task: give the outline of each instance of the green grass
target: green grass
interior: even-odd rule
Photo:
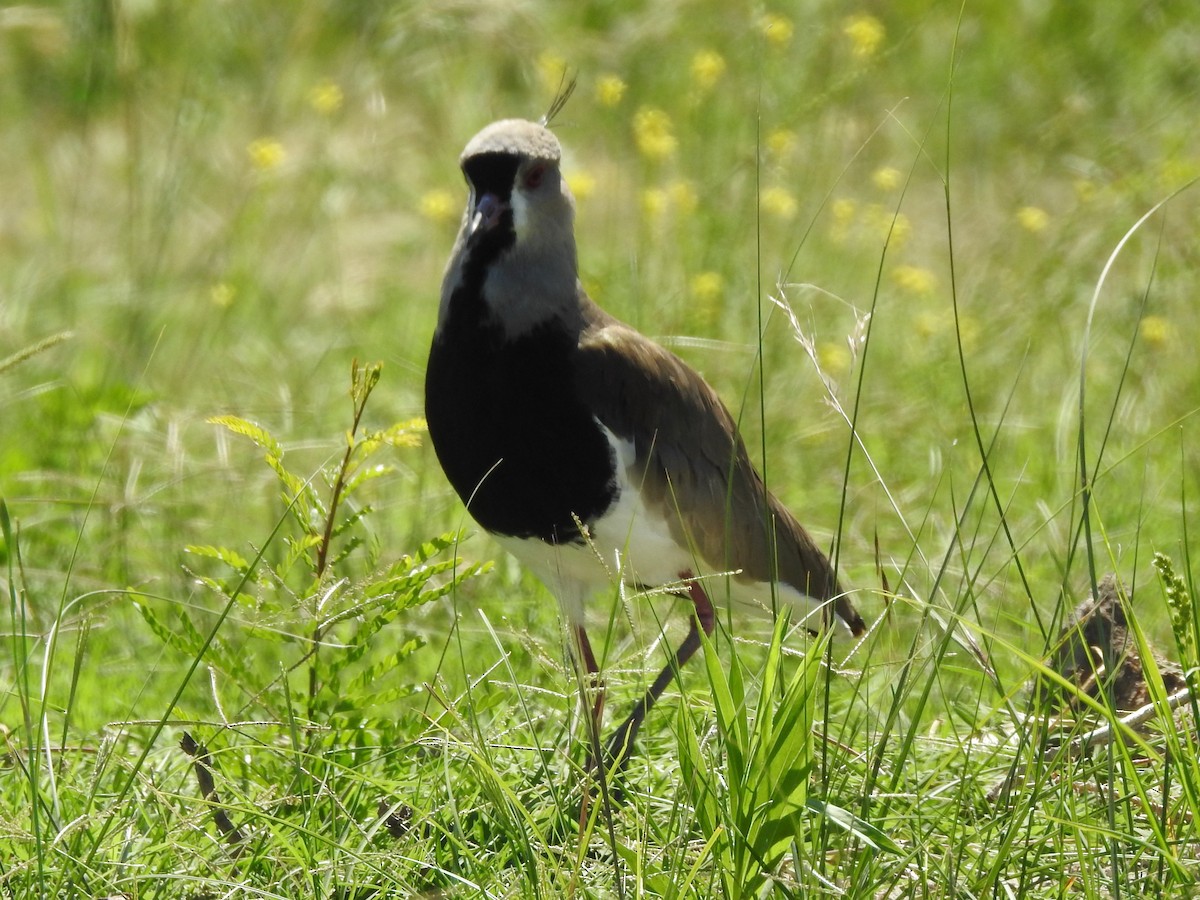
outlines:
[[[989,0],[959,6],[779,4],[765,36],[760,11],[714,3],[502,4],[152,3],[63,3],[0,9],[0,483],[4,604],[0,668],[0,896],[256,897],[561,896],[1178,897],[1196,889],[1200,787],[1193,705],[1087,752],[1055,752],[1059,728],[1030,692],[1066,613],[1110,570],[1133,589],[1134,633],[1186,667],[1196,665],[1194,510],[1200,479],[1197,271],[1196,20],[1177,5],[1024,8]],[[464,197],[455,159],[468,137],[493,118],[542,114],[566,62],[580,86],[556,124],[576,186],[583,280],[606,309],[667,343],[706,375],[736,412],[770,483],[836,557],[874,631],[861,647],[772,633],[769,623],[731,619],[647,723],[620,810],[593,803],[579,831],[584,729],[554,599],[474,530],[426,446],[410,446],[441,275]],[[657,623],[682,636],[684,607],[632,596],[626,609],[597,605],[594,638],[608,622],[609,715],[620,716],[664,659]],[[660,109],[676,143],[660,158],[639,148],[638,110]],[[379,384],[348,394],[352,360],[384,363]],[[1116,719],[1101,699],[1070,735]],[[615,104],[597,94],[606,75],[626,85]],[[209,751],[205,762],[180,748],[185,732]],[[198,764],[217,793],[202,796]]]

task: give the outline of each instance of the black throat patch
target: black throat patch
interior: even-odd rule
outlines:
[[[518,537],[537,538],[553,544],[582,541],[575,516],[586,525],[603,513],[616,498],[615,458],[607,438],[578,395],[573,374],[574,337],[556,321],[542,325],[516,339],[506,339],[500,329],[481,318],[483,299],[469,296],[466,283],[452,296],[450,315],[432,345],[426,377],[426,414],[431,440],[446,475],[476,521],[489,532]]]
[[[514,244],[516,239],[512,209],[506,209],[497,224],[490,229],[477,231],[469,237],[464,248],[465,256],[462,274],[465,297],[481,298],[482,286],[488,268],[503,252]],[[486,193],[492,194],[505,204],[511,202],[511,194],[520,160],[514,154],[486,153],[471,157],[463,162],[462,169],[476,200]]]

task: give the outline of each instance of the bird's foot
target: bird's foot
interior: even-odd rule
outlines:
[[[603,748],[596,741],[588,754],[585,770],[591,781],[591,787],[587,792],[593,800],[605,798],[615,806],[623,805],[627,797],[624,785],[625,769],[634,752],[634,745],[640,721],[631,716],[611,736]]]

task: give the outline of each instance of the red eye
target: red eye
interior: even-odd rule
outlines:
[[[539,164],[532,167],[526,174],[524,180],[524,186],[528,189],[535,189],[539,187],[543,180],[546,170],[544,165]]]

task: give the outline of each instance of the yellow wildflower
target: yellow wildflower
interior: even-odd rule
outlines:
[[[833,201],[831,207],[833,222],[830,231],[831,237],[839,243],[845,240],[856,215],[857,205],[854,200],[847,198],[838,198]]]
[[[690,283],[690,293],[695,300],[703,304],[710,304],[720,296],[724,288],[724,280],[718,272],[706,271],[693,276]]]
[[[1019,209],[1016,214],[1019,225],[1026,230],[1032,233],[1038,233],[1045,230],[1049,222],[1049,215],[1042,208],[1031,206],[1026,206]]]
[[[695,189],[691,182],[684,180],[677,180],[667,186],[667,195],[672,205],[677,212],[687,215],[695,211],[698,205],[698,197]]]
[[[844,343],[829,341],[825,341],[818,344],[816,349],[817,361],[820,369],[828,375],[843,375],[849,371],[852,359],[849,347]]]
[[[901,290],[914,295],[927,296],[933,293],[937,285],[937,277],[927,269],[909,265],[902,265],[895,268],[891,273],[892,279]]]
[[[236,291],[234,287],[226,282],[221,282],[212,286],[210,290],[210,300],[216,306],[223,309],[230,307],[235,299]]]
[[[659,218],[670,213],[686,216],[694,212],[698,205],[698,196],[694,185],[686,180],[680,179],[671,182],[664,187],[648,188],[642,192],[641,203],[644,213],[650,218]]]
[[[1096,196],[1097,190],[1097,185],[1091,178],[1081,177],[1072,182],[1076,197],[1080,202],[1085,203],[1089,202]]]
[[[846,18],[843,23],[843,34],[850,39],[853,54],[856,58],[867,59],[873,56],[878,50],[886,35],[886,31],[882,22],[874,16],[866,13],[859,13]]]
[[[633,124],[635,144],[642,155],[653,161],[660,161],[674,155],[678,145],[669,116],[662,110],[652,107],[641,107],[635,114]]]
[[[707,91],[714,87],[724,74],[726,69],[726,62],[720,54],[712,50],[703,50],[698,52],[693,56],[691,64],[691,77],[696,86],[702,91]]]
[[[574,197],[579,200],[586,200],[595,192],[596,178],[585,170],[573,170],[566,178],[567,184]]]
[[[627,89],[627,85],[619,76],[609,74],[601,77],[596,84],[596,100],[602,106],[609,108],[614,107],[620,103]]]
[[[794,196],[784,188],[778,187],[771,187],[764,190],[760,197],[760,204],[763,211],[777,219],[785,221],[793,219],[798,211],[798,204]]]
[[[916,333],[922,337],[928,338],[936,335],[940,333],[944,330],[944,321],[943,317],[933,312],[926,311],[918,314],[913,320]]]
[[[781,14],[767,13],[760,19],[760,27],[763,35],[768,43],[778,48],[786,47],[791,41],[794,33],[794,26],[791,20]]]
[[[947,311],[937,312],[926,311],[917,315],[914,319],[915,332],[924,337],[930,337],[944,335],[953,335],[955,331],[955,319],[952,313]],[[982,329],[977,318],[964,314],[957,318],[957,331],[964,350],[971,351],[977,347]]]
[[[720,273],[706,271],[697,274],[690,280],[689,287],[690,300],[689,314],[696,324],[707,331],[717,326],[721,310],[721,301],[724,289],[724,281]]]
[[[283,146],[279,141],[272,138],[260,138],[251,142],[246,149],[252,165],[260,171],[267,172],[278,168],[284,161],[286,157],[286,152]]]
[[[893,167],[881,167],[872,174],[872,183],[879,189],[883,191],[891,191],[896,189],[901,183],[901,175],[900,171]]]
[[[311,88],[308,94],[309,105],[318,113],[325,116],[329,116],[337,112],[343,104],[344,96],[340,87],[330,80],[323,80]]]
[[[564,77],[567,69],[567,61],[551,51],[547,50],[538,55],[534,62],[539,82],[546,91],[557,91],[564,81]]]
[[[419,200],[419,210],[423,216],[438,225],[444,225],[458,218],[461,211],[456,196],[446,189],[436,189],[426,192]]]
[[[658,188],[650,188],[642,192],[641,199],[642,210],[648,218],[659,218],[665,214],[668,206],[668,196],[665,190]]]
[[[868,227],[878,234],[880,238],[888,240],[894,250],[904,244],[911,234],[912,228],[910,220],[905,214],[896,212],[879,204],[870,204],[865,211],[865,220]]]
[[[1157,175],[1159,184],[1164,190],[1173,190],[1181,185],[1200,177],[1200,158],[1175,155],[1164,158],[1159,162]]]
[[[851,224],[857,212],[857,204],[853,199],[847,198],[838,198],[833,201],[831,208],[835,223],[843,226],[847,226]]]
[[[1152,348],[1157,349],[1163,347],[1172,339],[1174,330],[1170,321],[1164,317],[1156,315],[1150,315],[1142,318],[1139,324],[1139,336]]]
[[[768,134],[766,143],[769,152],[778,158],[785,158],[794,153],[798,145],[798,138],[795,132],[782,128],[773,130]]]

